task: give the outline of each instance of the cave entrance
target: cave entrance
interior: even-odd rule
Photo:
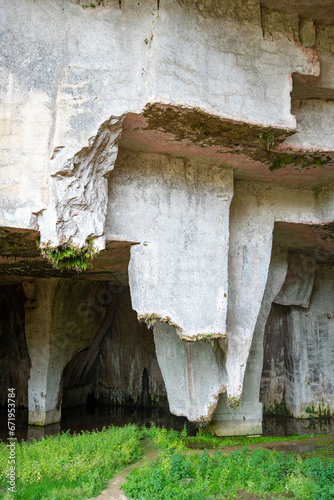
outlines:
[[[275,434],[282,434],[320,432],[333,432],[334,396],[334,369],[332,359],[334,348],[334,224],[310,225],[283,223],[276,223],[274,233],[274,244],[285,246],[288,250],[288,270],[283,287],[274,301],[265,327],[264,344],[264,356],[261,383],[260,397],[266,417],[264,432]]]
[[[58,271],[41,255],[38,247],[39,233],[35,231],[0,227],[0,402],[4,419],[8,388],[14,386],[23,419],[21,424],[26,426],[28,414],[30,424],[45,426],[57,423],[56,429],[74,427],[77,419],[87,428],[86,424],[96,426],[150,418],[155,411],[155,422],[173,418],[169,412],[165,386],[156,357],[152,330],[138,322],[136,312],[132,309],[128,278],[131,242],[108,241],[105,249],[93,261],[93,268],[79,274],[74,271]],[[88,415],[89,411],[102,421],[83,422],[78,416]],[[88,410],[78,409],[81,405],[85,405]],[[99,406],[98,416],[93,406]],[[141,414],[142,406],[146,410]]]

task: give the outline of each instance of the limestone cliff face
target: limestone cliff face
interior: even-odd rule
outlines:
[[[1,159],[0,264],[1,286],[32,282],[48,320],[35,334],[31,326],[42,309],[27,312],[24,326],[32,364],[28,398],[32,421],[45,423],[60,417],[60,380],[64,365],[75,355],[66,373],[66,391],[76,399],[76,383],[97,392],[103,400],[141,399],[143,383],[158,398],[166,390],[171,410],[192,420],[214,421],[216,432],[261,432],[260,382],[263,362],[263,334],[272,301],[277,302],[266,330],[275,329],[276,315],[282,316],[289,332],[279,333],[274,345],[288,345],[280,359],[304,389],[286,388],[285,396],[291,412],[299,416],[307,403],[333,405],[329,392],[334,377],[330,370],[318,378],[312,375],[330,344],[332,290],[326,280],[318,280],[319,267],[333,265],[334,177],[333,102],[334,96],[333,7],[328,0],[291,2],[276,0],[143,0],[105,0],[85,5],[76,0],[0,0],[1,51],[0,100]],[[108,334],[106,307],[92,328],[76,331],[71,342],[61,342],[63,321],[82,322],[75,309],[59,306],[60,299],[72,304],[71,293],[97,297],[104,282],[130,287],[132,318],[120,310]],[[36,236],[44,247],[66,243],[83,248],[89,239],[101,253],[94,263],[95,267],[76,280],[73,273],[53,271],[30,246]],[[262,389],[266,408],[279,401],[279,377],[278,360]],[[124,327],[132,344],[142,343],[145,330],[133,325],[134,313],[153,328],[156,364],[152,340],[137,352],[121,340]],[[313,360],[312,341],[318,354],[304,375],[299,350],[305,336],[310,339],[303,355]],[[44,346],[42,360],[36,355],[38,342],[46,338],[52,347]],[[175,389],[175,366],[179,369],[179,394]],[[304,309],[315,318],[311,326],[305,321]],[[59,315],[50,326],[55,304],[59,307]],[[306,262],[313,263],[313,272],[305,273]],[[57,348],[59,362],[54,369],[53,354]],[[271,343],[265,340],[265,352],[272,353]],[[131,360],[124,360],[129,349]],[[267,363],[263,374],[268,378]]]

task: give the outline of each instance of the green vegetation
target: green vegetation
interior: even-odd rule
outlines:
[[[305,167],[314,168],[321,168],[329,159],[325,160],[320,157],[315,157],[298,154],[292,155],[286,155],[282,154],[273,160],[272,164],[269,168],[270,171],[272,171],[290,166],[302,168],[307,168]]]
[[[328,500],[334,497],[334,461],[330,459],[311,458],[304,461],[291,454],[285,454],[258,448],[251,453],[246,446],[242,451],[237,450],[227,456],[217,450],[212,456],[205,450],[203,454],[183,455],[179,451],[168,450],[160,454],[155,464],[150,462],[140,468],[136,468],[130,472],[127,483],[123,485],[122,489],[129,498],[145,500],[201,500],[231,498],[241,498],[240,492],[245,491],[260,494],[262,498],[272,498],[272,494],[279,498],[285,498],[286,494],[293,494],[292,498],[303,500]]]
[[[97,0],[97,4],[93,3],[88,4],[90,5],[84,4],[83,3],[82,8],[96,8],[97,6],[98,4],[98,6],[102,5],[102,0]]]
[[[274,160],[272,164],[269,168],[270,171],[272,171],[283,168],[289,165],[304,167],[308,166],[309,162],[309,159],[300,155],[293,155],[289,156],[282,156]]]
[[[260,133],[259,136],[258,140],[261,147],[262,147],[268,151],[275,145],[275,136],[272,134],[264,135],[266,134]]]
[[[191,129],[194,133],[194,131],[198,131],[204,134],[206,134],[207,130],[207,126],[203,123],[196,123],[192,125],[191,124]]]
[[[145,314],[147,315],[142,315],[138,316],[138,320],[141,322],[146,324],[147,328],[151,328],[156,321],[160,318],[159,315],[155,314]]]
[[[257,448],[250,452],[247,446],[276,441],[302,440],[310,436],[275,437],[249,437],[243,436],[222,438],[212,437],[209,433],[192,437],[187,436],[186,428],[181,432],[158,428],[152,425],[150,429],[129,425],[122,428],[111,427],[100,432],[83,432],[77,435],[61,434],[30,443],[23,442],[16,444],[16,492],[14,496],[7,492],[8,450],[6,443],[0,443],[0,499],[37,500],[60,500],[71,499],[84,500],[98,495],[115,473],[142,456],[144,446],[156,448],[160,452],[155,463],[147,462],[131,471],[122,487],[128,498],[142,500],[192,500],[240,498],[242,490],[268,499],[291,498],[307,500],[325,500],[334,499],[334,459],[327,456],[333,456],[334,446],[329,443],[326,448],[294,455]],[[244,449],[231,451],[224,447],[239,446]],[[212,448],[221,450],[206,451]],[[204,448],[204,452],[197,451]]]
[[[65,243],[56,247],[51,247],[41,248],[41,254],[45,257],[52,263],[54,267],[62,271],[66,269],[69,270],[75,270],[79,272],[85,271],[88,267],[92,267],[91,260],[95,257],[97,253],[93,245],[93,240],[88,240],[87,246],[82,248],[72,246],[70,242]]]
[[[129,425],[122,428],[111,427],[100,432],[84,432],[80,435],[60,434],[30,443],[22,442],[16,445],[16,495],[5,493],[8,485],[6,475],[9,471],[8,458],[8,449],[5,443],[0,443],[0,498],[7,499],[14,498],[18,500],[46,500],[71,499],[84,500],[100,493],[116,470],[120,470],[131,462],[140,458],[142,451],[139,443],[143,433],[134,425]]]
[[[247,446],[260,444],[273,443],[277,443],[285,441],[290,441],[303,440],[307,438],[314,437],[314,435],[292,435],[288,437],[256,436],[241,436],[219,437],[213,437],[208,433],[204,435],[198,435],[195,437],[187,437],[186,442],[186,446],[189,446],[194,443],[205,443],[207,448],[217,448],[225,446]],[[326,435],[317,435],[317,437],[322,437],[326,438]]]

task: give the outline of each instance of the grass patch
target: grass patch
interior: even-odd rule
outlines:
[[[153,446],[163,450],[182,451],[187,449],[187,444],[188,440],[186,427],[185,425],[183,431],[179,432],[172,429],[168,430],[164,428],[158,428],[153,423],[149,429],[142,428],[143,437],[152,441]]]
[[[225,446],[246,446],[276,442],[302,440],[307,438],[314,437],[314,434],[306,435],[295,435],[279,437],[265,436],[242,436],[220,437],[212,436],[208,431],[203,434],[198,432],[196,436],[187,436],[186,426],[181,432],[172,430],[168,430],[164,428],[159,428],[152,424],[149,429],[143,428],[143,437],[152,441],[161,449],[172,449],[180,451],[189,448],[209,449],[218,448]],[[327,438],[326,434],[316,436]]]
[[[292,440],[302,440],[310,436],[272,437],[247,437],[243,436],[223,438],[213,437],[208,434],[189,437],[185,428],[182,432],[152,426],[148,429],[128,424],[124,427],[111,427],[100,432],[96,431],[72,435],[68,432],[30,443],[22,442],[16,444],[16,492],[14,497],[7,493],[8,453],[6,443],[0,443],[0,498],[24,500],[66,500],[71,499],[84,500],[98,495],[106,486],[115,473],[141,457],[143,449],[141,441],[145,439],[161,451],[155,464],[149,461],[143,467],[134,469],[128,477],[128,481],[124,486],[124,491],[129,498],[144,500],[162,500],[240,498],[240,491],[245,491],[262,497],[291,498],[307,500],[328,500],[334,498],[334,460],[325,456],[333,451],[333,445],[327,446],[326,451],[316,450],[311,453],[290,455],[258,448],[251,452],[245,445]],[[243,450],[227,454],[217,451],[211,456],[206,450],[202,454],[190,452],[189,448],[196,446],[202,448],[218,448],[224,446],[243,446]]]
[[[207,448],[218,448],[224,446],[246,446],[258,444],[262,444],[276,442],[288,441],[303,440],[307,438],[314,437],[314,434],[306,435],[295,435],[279,437],[265,436],[243,436],[221,437],[213,437],[208,433],[204,435],[199,435],[192,437],[187,437],[185,440],[186,445],[192,445],[192,443],[199,443],[207,444]],[[317,435],[317,437],[327,437],[327,434]]]
[[[242,451],[238,450],[228,455],[224,455],[218,451],[211,457],[206,450],[203,454],[185,455],[173,450],[166,450],[160,454],[155,464],[150,462],[141,468],[136,468],[131,472],[122,488],[127,496],[132,499],[149,500],[201,500],[229,498],[240,498],[240,491],[257,494],[264,498],[285,498],[287,496],[301,500],[328,500],[334,498],[334,461],[330,459],[311,458],[304,460],[291,454],[285,454],[258,448],[251,453],[245,446]]]
[[[121,428],[113,427],[100,431],[86,432],[71,436],[69,432],[44,438],[40,441],[29,443],[23,441],[16,445],[16,494],[12,496],[6,492],[8,484],[6,475],[9,471],[8,458],[8,450],[5,443],[0,443],[0,498],[6,499],[13,498],[20,500],[46,500],[71,499],[84,500],[92,496],[99,494],[116,471],[123,468],[131,462],[140,458],[142,451],[140,444],[142,433],[135,425],[129,425]]]

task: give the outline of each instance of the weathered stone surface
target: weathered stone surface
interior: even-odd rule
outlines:
[[[178,326],[180,335],[190,339],[207,334],[226,335],[226,316],[228,297],[228,270],[229,208],[233,193],[232,170],[220,165],[206,165],[199,161],[188,162],[164,156],[122,153],[110,181],[109,202],[106,231],[106,239],[135,241],[140,243],[132,248],[129,269],[129,279],[133,307],[140,316],[154,314]]]
[[[273,249],[271,260],[268,272],[268,277],[260,309],[252,338],[252,341],[247,361],[242,391],[242,396],[237,399],[232,399],[228,400],[227,394],[221,394],[211,422],[210,427],[215,434],[220,435],[257,434],[262,432],[262,405],[259,401],[260,388],[263,360],[263,342],[266,322],[270,311],[273,299],[283,283],[287,269],[287,252],[283,249],[278,247]]]
[[[107,210],[108,190],[108,184],[107,177],[113,169],[117,153],[117,143],[121,134],[122,119],[112,118],[101,125],[96,136],[89,141],[89,146],[85,147],[72,158],[62,164],[58,161],[54,152],[53,157],[58,164],[52,166],[53,189],[50,197],[47,215],[42,214],[35,216],[39,219],[36,224],[41,234],[41,247],[70,241],[80,247],[85,246],[88,240],[94,240],[94,246],[98,249],[105,249],[104,227]]]
[[[260,6],[253,2],[221,2],[217,9],[230,15],[210,16],[204,24],[196,9],[184,10],[184,2],[158,5],[153,0],[140,3],[128,0],[121,5],[111,2],[92,8],[83,9],[81,4],[64,1],[36,3],[25,0],[14,0],[9,5],[3,0],[2,12],[3,39],[2,48],[3,64],[1,78],[3,143],[5,175],[2,190],[6,205],[12,209],[1,214],[0,223],[7,226],[30,227],[36,222],[29,216],[44,209],[40,222],[43,242],[55,244],[70,238],[81,246],[88,237],[102,238],[95,244],[103,248],[103,226],[105,181],[102,177],[112,168],[115,150],[112,146],[106,162],[100,173],[97,164],[107,156],[100,157],[90,138],[100,141],[101,125],[131,112],[140,112],[148,102],[160,102],[191,107],[196,106],[215,114],[242,121],[285,128],[295,126],[295,120],[290,111],[291,72],[318,76],[317,52],[307,49],[287,38],[271,42],[263,41]],[[100,208],[95,216],[89,207],[91,202]],[[90,151],[85,161],[82,157],[87,147]],[[51,181],[50,174],[56,174],[58,182]],[[32,19],[26,30],[26,19]],[[90,216],[84,219],[82,212]],[[223,79],[220,68],[224,68]],[[204,80],[206,91],[202,90]]]
[[[88,306],[96,300],[97,292],[102,289],[103,283],[94,284],[88,281],[82,281],[60,280],[59,278],[47,279],[42,278],[35,281],[34,303],[27,304],[25,313],[26,317],[25,328],[28,350],[31,362],[31,367],[28,388],[29,412],[29,423],[37,425],[45,425],[59,421],[61,417],[61,394],[60,383],[62,372],[66,364],[77,350],[86,347],[90,344],[103,317],[104,309],[100,304],[94,309]]]
[[[108,308],[115,303],[115,310],[112,317],[105,316],[106,321],[104,330],[97,339],[102,323],[89,349],[83,350],[76,354],[65,368],[62,382],[64,391],[62,407],[76,406],[86,401],[89,394],[93,395],[100,403],[145,406],[166,406],[166,392],[164,383],[156,356],[152,330],[148,330],[144,324],[138,323],[136,313],[132,310],[129,288],[125,287],[117,289],[106,286],[103,298]]]
[[[274,297],[273,302],[283,305],[297,305],[308,308],[313,288],[315,276],[316,266],[317,265],[315,259],[309,256],[298,254],[293,254],[289,256],[289,263],[287,275],[282,287],[278,294]]]
[[[107,241],[105,250],[102,251],[91,261],[92,267],[88,267],[85,274],[80,274],[76,271],[66,269],[61,271],[53,266],[48,259],[42,257],[39,245],[40,236],[38,231],[13,228],[0,228],[0,284],[4,285],[8,284],[29,282],[33,278],[45,278],[52,277],[65,278],[88,279],[96,281],[106,281],[111,282],[116,286],[128,286],[128,265],[130,258],[130,250],[132,243],[125,241]]]
[[[174,327],[156,320],[153,326],[157,357],[162,373],[165,382],[169,405],[171,412],[179,416],[186,416],[190,421],[205,422],[210,420],[218,401],[219,394],[225,390],[226,375],[224,365],[224,354],[216,340],[204,340],[193,342],[187,342],[179,338],[175,331]],[[211,373],[208,378],[205,373]]]
[[[294,306],[288,307],[274,305],[266,326],[265,350],[264,365],[262,378],[261,397],[266,411],[280,413],[287,412],[296,417],[303,417],[329,415],[333,414],[333,362],[333,264],[322,264],[317,268],[313,294],[308,308]]]

